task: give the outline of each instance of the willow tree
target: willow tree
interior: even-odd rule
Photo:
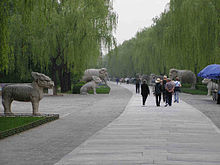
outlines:
[[[66,0],[56,4],[51,12],[51,16],[48,21],[46,16],[44,19],[46,26],[40,27],[38,28],[37,24],[39,16],[33,15],[33,19],[36,19],[33,27],[35,28],[36,36],[33,41],[33,45],[35,45],[34,61],[38,63],[42,66],[51,67],[51,73],[54,81],[56,85],[58,83],[56,77],[58,73],[59,80],[61,87],[61,91],[69,90],[70,86],[70,73],[82,72],[88,66],[91,61],[96,61],[100,55],[101,43],[110,48],[113,43],[114,39],[112,35],[112,31],[115,27],[116,23],[116,18],[115,14],[112,10],[112,5],[111,1],[101,0],[91,1],[93,0],[76,0],[72,1],[70,0]],[[34,10],[38,10],[37,8]]]
[[[0,3],[0,71],[7,70],[8,68],[9,59],[8,61],[8,55],[10,51],[9,41],[8,30],[7,31],[8,26],[8,22],[10,6],[8,0],[1,0]]]
[[[24,0],[17,0],[13,2],[15,10],[8,20],[9,24],[5,26],[4,30],[5,40],[0,40],[10,44],[8,44],[12,51],[9,54],[14,55],[11,61],[10,69],[11,75],[15,70],[19,72],[19,77],[25,76],[32,70],[36,70],[46,72],[53,78],[56,86],[59,84],[61,85],[61,90],[65,91],[70,89],[71,74],[80,74],[83,70],[96,62],[100,55],[101,45],[103,45],[109,48],[113,45],[114,39],[112,32],[116,25],[116,16],[112,9],[112,1],[108,0],[62,0],[58,1],[54,0],[42,0],[36,1],[32,0],[28,1]],[[4,50],[7,50],[7,43],[6,46],[3,45]],[[5,32],[9,28],[9,34]],[[5,53],[7,58],[11,56]]]
[[[173,39],[171,42],[174,46],[172,55],[177,57],[176,53],[181,52],[180,57],[182,57],[182,60],[187,67],[197,73],[202,66],[215,62],[215,58],[216,54],[212,51],[216,48],[217,37],[218,33],[217,28],[219,26],[217,22],[218,16],[217,18],[217,13],[213,4],[208,0],[193,0],[195,1],[186,0],[182,1],[172,0],[171,3],[171,9],[172,15],[171,15],[173,23],[172,28],[173,36],[172,34]]]
[[[0,3],[0,70],[1,72],[5,72],[7,73],[11,64],[12,62],[13,64],[13,45],[11,45],[10,33],[10,29],[11,23],[10,25],[11,17],[19,13],[22,19],[22,23],[28,23],[30,12],[32,10],[35,1],[33,0],[25,1],[27,0],[1,0]],[[47,0],[38,0],[41,2],[45,2]]]
[[[146,28],[136,34],[135,39],[127,41],[118,47],[114,54],[118,56],[119,61],[116,62],[120,64],[119,70],[125,67],[129,68],[132,62],[135,70],[144,73],[150,74],[148,73],[164,74],[168,73],[169,69],[174,67],[178,69],[188,69],[197,73],[208,64],[216,63],[220,63],[220,48],[219,50],[220,42],[219,38],[220,24],[220,11],[219,13],[220,5],[219,0],[170,0],[170,10],[163,13],[159,17],[153,18],[154,22],[151,27]],[[126,51],[125,45],[133,45],[126,55],[120,52]],[[127,57],[124,56],[130,56],[132,61],[120,60]],[[117,64],[108,63],[111,65],[118,65]],[[121,63],[127,63],[122,65]]]

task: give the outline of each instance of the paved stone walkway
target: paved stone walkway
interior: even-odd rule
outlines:
[[[217,102],[212,100],[212,96],[200,95],[194,95],[183,93],[181,93],[180,96],[182,100],[188,104],[192,105],[194,107],[198,110],[199,110],[209,118],[210,118],[215,125],[220,129],[220,104],[217,104]]]
[[[71,152],[65,156],[58,162],[54,165],[147,165],[151,164],[162,165],[220,165],[220,131],[211,121],[211,120],[198,110],[182,101],[178,104],[174,104],[170,107],[155,107],[155,98],[151,95],[147,100],[147,107],[141,107],[141,95],[133,93],[133,95],[124,112],[116,119],[106,127],[95,134]],[[120,86],[123,86],[134,92],[134,85],[126,85],[124,84]]]
[[[40,103],[39,112],[43,114],[60,114],[60,119],[40,126],[13,136],[0,140],[0,165],[53,165],[81,144],[98,131],[105,127],[121,114],[124,110],[132,95],[130,91],[114,84],[110,84],[111,88],[110,94],[85,95],[71,94],[60,96],[49,96],[42,99]],[[32,108],[31,103],[18,102],[14,101],[12,104],[12,112],[17,113],[32,113]],[[0,114],[3,112],[3,108],[0,104]],[[0,98],[0,102],[1,104],[1,96]]]

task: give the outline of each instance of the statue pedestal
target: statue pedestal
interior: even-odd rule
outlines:
[[[53,89],[48,89],[48,95],[53,95]]]

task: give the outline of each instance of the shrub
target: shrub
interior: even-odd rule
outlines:
[[[191,84],[182,84],[182,88],[191,88]]]
[[[198,95],[206,95],[207,93],[207,89],[206,85],[202,84],[196,84],[196,89],[191,89],[191,84],[182,84],[181,92],[182,91],[184,93],[186,93]]]
[[[110,87],[104,84],[99,84],[96,90],[96,93],[99,94],[108,94],[110,91]],[[80,88],[87,83],[83,81],[81,81],[75,84],[73,84],[72,91],[73,94],[80,94]],[[89,90],[88,92],[89,94],[93,94],[94,92],[93,90]]]
[[[75,94],[80,94],[80,88],[87,82],[81,81],[80,82],[73,84],[72,89],[72,93]]]
[[[202,84],[198,84],[197,86],[196,84],[196,89],[207,92],[207,85]]]
[[[101,84],[97,87],[96,92],[98,94],[109,94],[110,90],[110,87],[104,84]],[[95,92],[93,90],[88,90],[90,91],[87,93],[92,94]]]

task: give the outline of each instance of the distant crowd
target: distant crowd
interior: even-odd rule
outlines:
[[[141,93],[142,97],[142,106],[146,106],[145,105],[148,95],[150,95],[150,90],[148,85],[149,83],[152,87],[152,92],[155,97],[156,102],[156,106],[160,106],[161,105],[161,101],[162,99],[164,103],[166,108],[169,104],[169,106],[172,106],[172,96],[174,96],[174,103],[179,103],[179,94],[181,90],[181,84],[179,78],[180,77],[177,77],[173,80],[172,80],[165,75],[161,78],[152,77],[150,81],[148,79],[148,83],[147,84],[147,80],[143,78],[131,78],[133,79],[125,78],[120,78],[122,79],[116,78],[116,82],[117,84],[126,83],[128,84],[131,83],[135,84],[137,94]]]

